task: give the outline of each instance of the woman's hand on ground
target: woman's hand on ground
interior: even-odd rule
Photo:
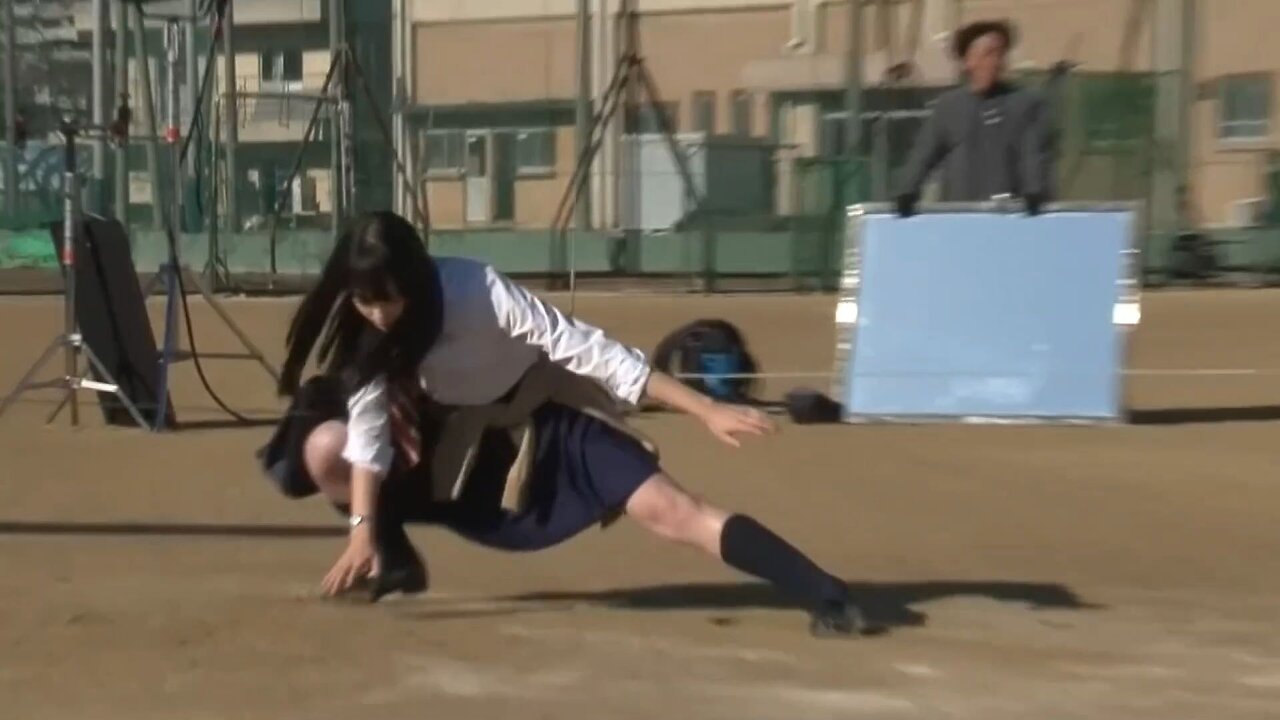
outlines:
[[[327,596],[335,596],[347,590],[376,572],[376,547],[370,530],[366,525],[352,531],[347,547],[337,562],[326,576],[322,584],[322,589]]]

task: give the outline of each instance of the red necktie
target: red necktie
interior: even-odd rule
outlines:
[[[416,401],[418,390],[412,381],[407,383],[389,385],[389,416],[393,441],[402,453],[407,467],[412,468],[418,464],[421,454],[421,435],[419,427],[419,415]]]

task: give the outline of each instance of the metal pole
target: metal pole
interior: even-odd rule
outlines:
[[[405,1],[405,35],[402,43],[404,88],[402,114],[402,125],[404,156],[403,160],[409,185],[406,191],[407,202],[422,206],[414,211],[415,217],[420,209],[428,226],[422,228],[423,238],[430,249],[430,209],[426,197],[427,190],[420,181],[418,173],[418,155],[421,151],[412,118],[411,111],[416,93],[415,87],[418,58],[416,53],[417,41],[414,31],[412,10],[408,9],[416,6]]]
[[[341,232],[343,212],[341,187],[345,176],[342,167],[342,151],[340,134],[341,110],[335,101],[329,105],[329,124],[331,151],[330,197],[333,231],[335,239]],[[339,54],[342,48],[343,29],[342,6],[341,0],[328,0],[329,37],[331,64],[339,61]],[[341,70],[335,80],[340,83]]]
[[[614,147],[615,219],[620,229],[629,230],[639,226],[641,208],[644,200],[641,176],[643,165],[641,160],[642,136],[647,130],[642,126],[644,113],[640,103],[640,89],[636,79],[637,72],[634,64],[629,63],[626,70],[627,80],[623,87],[623,110],[620,123],[615,124]],[[617,10],[616,41],[619,45],[618,56],[634,60],[640,56],[637,0],[618,0]],[[686,254],[685,265],[693,272],[689,254],[692,250],[690,243],[685,243]],[[662,115],[662,107],[650,107],[655,116]],[[695,206],[685,212],[693,212],[699,209]],[[636,123],[629,130],[627,123]],[[678,147],[676,153],[682,152]]]
[[[406,0],[395,0],[392,6],[392,72],[393,84],[392,99],[390,111],[392,127],[393,151],[399,159],[405,157],[405,146],[403,128],[404,67],[405,67],[403,50],[405,35],[404,30],[406,6]],[[407,189],[399,174],[393,173],[393,210],[403,216],[407,215],[404,203]]]
[[[881,114],[874,124],[874,129],[871,176],[873,180],[873,197],[878,201],[887,201],[890,197],[890,179],[889,136],[891,119],[888,114]]]
[[[208,251],[205,269],[206,285],[214,291],[218,291],[220,275],[218,271],[219,255],[219,223],[217,209],[220,189],[218,165],[218,149],[221,138],[221,119],[218,115],[222,104],[214,102],[210,104],[211,112],[206,116],[213,135],[210,146],[209,167],[208,213],[207,217]]]
[[[174,245],[178,239],[176,235],[181,225],[183,177],[180,166],[181,149],[180,140],[180,86],[178,78],[180,52],[179,43],[179,28],[176,22],[170,21],[165,24],[165,46],[167,66],[167,95],[169,104],[165,137],[170,150],[172,178],[169,218],[166,232],[173,233],[165,266],[162,272],[166,286],[165,322],[157,412],[155,427],[159,429],[165,427],[166,413],[169,402],[169,373],[174,357],[178,294],[182,291],[177,273],[182,272]]]
[[[577,6],[578,84],[578,93],[576,109],[576,136],[578,157],[586,157],[586,150],[590,141],[592,105],[591,98],[591,83],[590,0],[578,0]],[[578,192],[576,208],[577,227],[581,230],[588,230],[591,226],[590,194],[586,184],[582,184]],[[590,174],[590,167],[582,169],[584,173]]]
[[[1181,91],[1179,138],[1176,144],[1178,151],[1178,177],[1180,186],[1185,188],[1189,186],[1193,154],[1192,111],[1195,95],[1195,73],[1197,6],[1197,0],[1182,0],[1181,16],[1182,26],[1180,67],[1182,84]]]
[[[5,214],[9,217],[15,217],[17,210],[18,191],[17,146],[17,123],[16,92],[17,80],[16,55],[15,0],[5,0],[4,9],[5,56],[4,71],[4,84],[5,128],[6,146],[4,155],[5,181]]]
[[[144,130],[146,159],[147,167],[150,180],[153,226],[158,230],[163,228],[164,208],[160,184],[161,174],[159,170],[156,112],[152,90],[152,79],[146,40],[146,29],[141,11],[137,5],[131,5],[135,37],[135,57]]]
[[[197,35],[196,28],[197,0],[188,0],[190,19],[184,26],[185,34],[184,38],[185,46],[185,87],[183,95],[183,106],[190,115],[194,115],[199,81],[199,63],[197,49]],[[194,163],[189,160],[189,167],[194,167]],[[190,153],[189,157],[195,158],[194,153]]]
[[[188,0],[188,9],[189,19],[184,25],[185,61],[185,89],[183,95],[182,107],[186,110],[186,119],[181,123],[184,127],[189,124],[188,119],[195,116],[199,81],[199,63],[197,49],[197,33],[196,28],[197,0]],[[188,158],[183,168],[183,182],[180,186],[184,195],[189,184],[194,178],[196,166],[197,149],[193,148],[188,154]],[[200,219],[196,218],[197,227],[191,228],[198,231]]]
[[[78,221],[77,205],[79,190],[77,186],[76,134],[74,127],[64,120],[61,130],[65,140],[64,155],[64,188],[63,245],[62,252],[65,269],[64,323],[66,338],[65,353],[65,374],[68,387],[66,399],[70,404],[71,426],[77,426],[79,422],[79,406],[76,387],[71,384],[78,375],[79,332],[75,309],[76,299],[76,260],[75,243]]]
[[[862,125],[861,119],[862,109],[862,62],[864,33],[862,0],[849,0],[849,18],[847,47],[845,107],[847,113],[846,144],[846,155],[851,159],[856,158],[860,145]]]
[[[165,27],[165,44],[167,67],[167,86],[168,108],[165,138],[170,147],[171,185],[172,194],[169,207],[171,208],[170,225],[176,233],[182,230],[182,215],[184,178],[181,168],[181,85],[178,78],[181,63],[180,30],[178,23],[170,20]]]
[[[91,64],[92,86],[92,122],[99,130],[107,123],[109,95],[106,73],[106,0],[92,0],[92,49]],[[107,152],[106,137],[100,131],[93,141],[92,176],[89,198],[93,211],[101,213],[105,207],[106,156]]]
[[[347,216],[354,216],[358,209],[355,181],[354,109],[352,99],[348,93],[349,87],[349,64],[344,53],[341,68],[335,76],[338,99],[337,105],[340,113],[340,141],[342,176],[342,206]]]
[[[114,87],[118,106],[125,104],[129,97],[128,70],[129,15],[126,3],[121,0],[116,0],[112,5],[114,32],[114,66],[115,78]],[[128,142],[124,141],[116,148],[114,154],[114,183],[113,196],[116,219],[126,226],[128,222],[129,194],[129,183]]]
[[[619,115],[615,113],[606,119],[606,125],[599,130],[602,136],[598,161],[596,205],[597,211],[597,227],[614,227],[619,215],[617,211],[618,191],[618,158],[620,127]],[[610,74],[618,60],[616,28],[611,18],[614,11],[610,0],[598,0],[597,23],[597,41],[594,54],[596,58],[594,78],[596,82],[596,96],[602,103],[605,90],[610,81]]]
[[[225,7],[222,29],[224,65],[224,94],[225,100],[223,109],[226,135],[225,154],[225,178],[226,220],[224,226],[229,236],[233,236],[239,229],[238,200],[239,179],[236,164],[238,144],[238,123],[239,119],[236,84],[236,64],[233,39],[233,17],[235,2],[230,0]]]

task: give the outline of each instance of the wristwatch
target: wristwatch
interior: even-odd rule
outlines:
[[[365,522],[367,518],[363,515],[357,514],[351,514],[348,519],[348,524],[351,529],[353,529],[359,526]]]

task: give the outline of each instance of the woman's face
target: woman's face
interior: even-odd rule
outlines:
[[[403,313],[405,305],[404,297],[396,293],[390,299],[382,300],[363,300],[357,297],[352,298],[353,304],[359,314],[380,331],[386,333],[395,324]]]

